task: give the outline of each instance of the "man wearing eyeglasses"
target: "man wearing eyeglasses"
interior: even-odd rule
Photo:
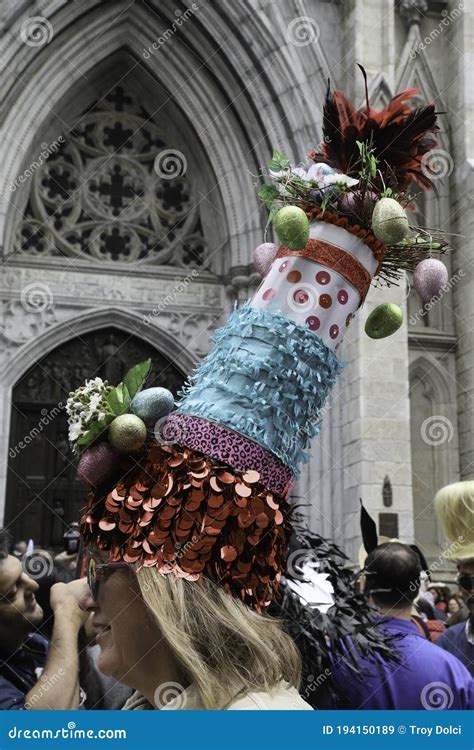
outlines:
[[[51,589],[50,601],[54,614],[53,636],[50,644],[36,630],[43,620],[43,611],[34,597],[39,585],[24,572],[20,559],[8,554],[6,537],[0,528],[0,710],[23,710],[75,709],[79,707],[79,683],[78,632],[89,615],[79,607],[78,602],[87,586],[84,580],[55,584]]]
[[[474,480],[454,483],[443,488],[436,494],[435,505],[439,521],[450,543],[443,555],[457,564],[458,572],[457,583],[464,602],[469,612],[467,621],[450,626],[444,634],[438,639],[437,644],[447,651],[455,655],[474,676]]]

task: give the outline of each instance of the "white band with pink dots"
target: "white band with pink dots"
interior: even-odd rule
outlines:
[[[281,313],[320,336],[327,345],[333,349],[342,341],[345,331],[361,302],[361,296],[357,288],[339,273],[333,269],[302,256],[292,254],[289,250],[288,255],[275,259],[250,303],[252,307]],[[318,221],[311,224],[310,239],[318,239],[335,246],[355,257],[371,276],[375,273],[378,265],[369,247],[357,237],[341,227]]]

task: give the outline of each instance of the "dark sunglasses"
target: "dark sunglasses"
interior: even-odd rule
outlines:
[[[129,563],[123,561],[103,563],[98,563],[94,557],[90,557],[87,566],[87,582],[92,596],[95,601],[97,601],[99,596],[100,586],[103,582],[109,578],[112,573],[119,569],[131,568]]]
[[[457,583],[459,587],[467,591],[472,591],[474,579],[474,575],[470,575],[464,574],[466,575],[460,575],[457,579]]]

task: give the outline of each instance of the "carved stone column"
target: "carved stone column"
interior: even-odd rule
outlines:
[[[463,275],[453,289],[455,322],[457,338],[456,355],[456,380],[458,400],[458,418],[460,461],[460,478],[465,480],[474,478],[474,294],[474,213],[472,209],[472,197],[474,193],[474,97],[469,59],[474,45],[474,8],[472,3],[464,3],[464,12],[460,12],[452,26],[452,42],[450,52],[451,79],[457,83],[448,89],[449,109],[456,114],[452,119],[453,158],[456,166],[451,175],[454,198],[451,213],[451,231],[461,236],[455,238],[455,250],[453,254],[453,272],[462,269]],[[451,17],[455,11],[454,4]]]
[[[236,302],[239,307],[248,300],[253,295],[261,280],[260,274],[250,268],[239,267],[230,270],[227,281],[226,290],[231,303]]]

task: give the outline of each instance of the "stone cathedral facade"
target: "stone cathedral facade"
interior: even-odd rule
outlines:
[[[340,386],[324,414],[324,426],[314,445],[312,460],[294,493],[314,529],[336,540],[356,562],[359,543],[359,497],[379,523],[380,533],[418,542],[435,563],[443,540],[435,521],[432,502],[435,491],[445,483],[474,476],[474,210],[474,87],[469,85],[468,60],[472,58],[474,6],[437,0],[200,0],[191,4],[176,0],[2,1],[0,8],[5,63],[0,110],[4,134],[0,144],[0,241],[2,256],[0,294],[0,519],[17,539],[33,537],[39,544],[59,546],[66,526],[76,518],[83,499],[68,449],[64,404],[69,391],[92,373],[117,383],[129,363],[153,357],[153,382],[177,390],[208,348],[212,331],[232,306],[245,300],[259,283],[250,258],[265,233],[266,213],[255,194],[261,171],[274,146],[298,163],[321,138],[320,113],[328,79],[362,105],[364,92],[356,61],[367,68],[371,106],[385,105],[396,91],[415,86],[421,89],[420,101],[435,101],[440,117],[438,196],[421,197],[417,209],[425,225],[454,233],[454,251],[448,259],[449,287],[437,304],[422,308],[407,283],[391,290],[389,298],[406,309],[404,326],[391,338],[373,342],[363,332],[364,317],[353,323],[339,355],[348,363]],[[381,291],[371,289],[366,314],[382,299]]]

